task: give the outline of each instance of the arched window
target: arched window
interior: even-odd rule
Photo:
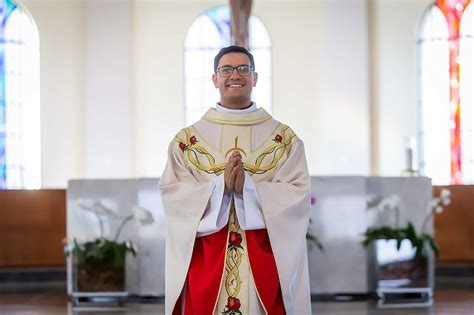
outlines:
[[[37,28],[31,16],[24,7],[10,0],[0,0],[0,16],[2,23],[0,34],[0,189],[10,188],[15,189],[32,189],[39,188],[41,180],[40,173],[41,168],[40,151],[40,118],[39,95],[39,38]]]
[[[419,94],[418,100],[419,106],[419,165],[420,173],[432,178],[434,184],[465,184],[474,182],[474,136],[473,132],[474,124],[473,80],[474,38],[474,8],[469,0],[439,0],[426,10],[419,23],[417,38],[418,70]]]
[[[185,123],[188,125],[200,119],[207,109],[215,104],[219,99],[219,94],[212,84],[211,77],[213,70],[213,60],[220,48],[230,45],[230,6],[224,5],[211,8],[195,19],[187,33],[184,46],[185,90]],[[251,16],[249,20],[249,48],[254,57],[256,65],[256,70],[259,74],[257,88],[253,90],[252,99],[256,101],[257,105],[271,112],[272,76],[271,69],[271,43],[268,32],[262,22],[256,16]]]

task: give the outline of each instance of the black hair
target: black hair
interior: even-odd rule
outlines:
[[[247,55],[250,61],[253,70],[255,70],[255,64],[253,55],[245,48],[240,46],[229,46],[221,49],[215,57],[214,60],[214,70],[215,74],[217,72],[217,68],[220,60],[225,54],[232,53],[242,53]]]

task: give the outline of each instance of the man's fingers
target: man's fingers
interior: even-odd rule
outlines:
[[[230,156],[224,171],[225,189],[226,193],[235,191],[235,187],[236,183],[238,177],[242,177],[244,169],[243,168],[242,157],[239,151],[234,151],[231,156]],[[238,182],[242,182],[241,178]]]
[[[239,169],[239,166],[238,165],[234,166],[234,167],[231,173],[233,178],[234,177],[235,177]]]
[[[234,191],[238,193],[242,193],[243,191],[243,185],[245,180],[245,176],[243,167],[239,165],[239,170],[236,176],[234,184]]]
[[[234,158],[232,155],[229,159],[225,169],[224,172],[225,177],[231,176],[230,175],[230,174],[235,164],[234,159]]]

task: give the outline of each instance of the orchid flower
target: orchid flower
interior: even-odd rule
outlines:
[[[394,211],[395,213],[395,227],[398,228],[399,224],[400,210],[399,212],[400,198],[398,195],[392,195],[390,196],[385,198],[380,201],[380,202],[377,206],[377,210],[382,211],[380,212],[387,211]]]
[[[427,214],[423,222],[421,227],[421,231],[424,232],[425,230],[426,225],[429,220],[433,215],[434,214],[439,214],[443,212],[444,210],[443,206],[448,206],[451,202],[451,192],[448,188],[443,188],[440,192],[440,196],[438,197],[434,197],[427,205]]]
[[[143,208],[136,205],[132,207],[132,212],[135,219],[139,223],[142,225],[146,225],[151,224],[154,222],[154,218],[151,212]]]

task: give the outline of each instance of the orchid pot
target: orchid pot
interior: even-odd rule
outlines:
[[[97,218],[100,229],[100,236],[90,241],[79,242],[75,239],[65,244],[65,256],[71,256],[72,261],[73,279],[73,288],[74,292],[124,292],[126,287],[125,281],[126,277],[126,263],[127,257],[135,257],[138,251],[136,244],[129,240],[120,240],[121,233],[124,227],[130,222],[134,220],[141,225],[152,224],[154,220],[151,212],[137,206],[132,208],[132,215],[121,217],[105,206],[100,201],[90,202],[81,201],[77,204],[79,209],[93,213]],[[103,234],[105,219],[119,220],[120,223],[113,237],[105,237]]]
[[[121,292],[125,291],[125,265],[127,253],[129,253],[136,257],[136,251],[133,245],[129,242],[124,242],[120,243],[108,240],[104,238],[98,238],[92,241],[79,244],[75,240],[73,250],[73,265],[75,278],[74,284],[76,292]]]
[[[395,222],[391,225],[386,225],[375,227],[370,227],[364,232],[362,245],[369,249],[369,266],[375,276],[374,282],[376,288],[410,288],[433,287],[434,281],[434,257],[439,255],[439,248],[431,234],[425,232],[427,224],[434,214],[443,212],[443,206],[449,205],[451,201],[451,195],[449,190],[443,189],[439,198],[433,198],[426,206],[427,213],[418,231],[412,222],[408,221],[406,226],[399,226],[400,217],[399,208],[400,198],[395,195],[385,198],[373,208],[382,211],[389,211],[394,214]]]
[[[376,288],[412,288],[433,287],[434,281],[434,255],[431,247],[428,241],[424,241],[422,247],[424,248],[421,255],[417,255],[417,248],[415,248],[409,239],[402,239],[400,242],[394,239],[384,240],[380,239],[372,243],[371,247],[374,252],[374,265]]]

